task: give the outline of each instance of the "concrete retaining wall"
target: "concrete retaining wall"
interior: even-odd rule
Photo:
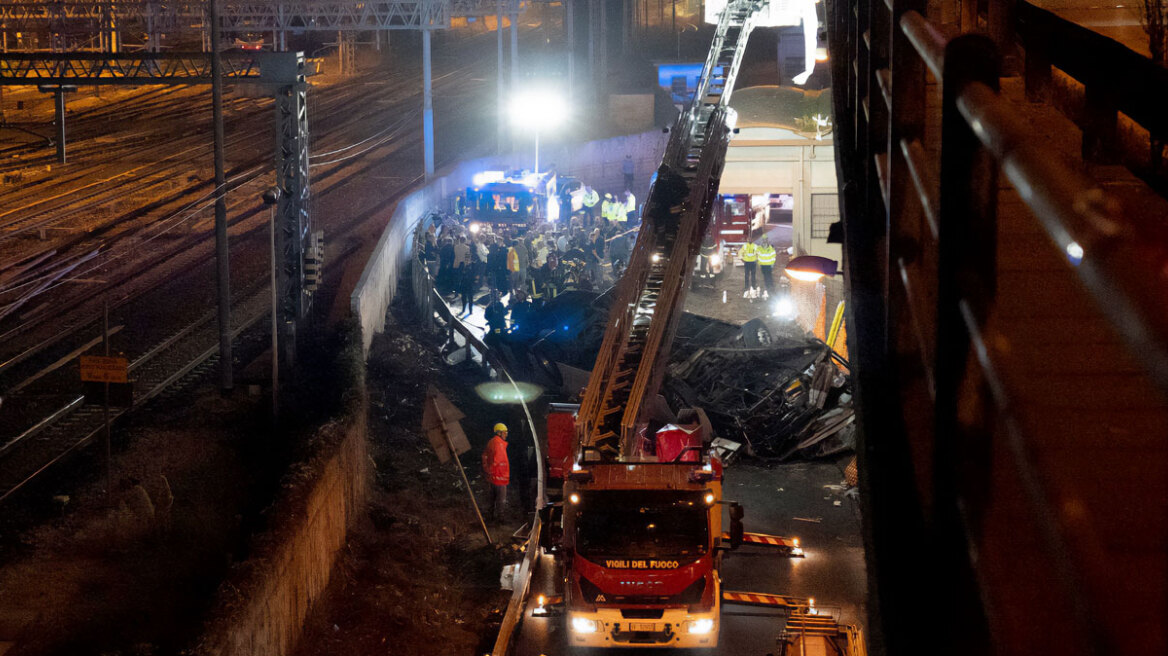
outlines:
[[[386,314],[396,292],[399,278],[408,262],[415,225],[432,209],[445,209],[446,199],[455,192],[470,185],[473,175],[479,171],[515,168],[531,165],[534,153],[520,153],[503,156],[482,158],[461,162],[447,169],[425,186],[413,192],[398,203],[370,258],[350,299],[350,306],[362,329],[363,347],[367,353],[374,335],[384,329]],[[626,154],[632,155],[635,165],[634,192],[642,203],[647,192],[649,178],[659,165],[669,136],[659,131],[645,133],[590,142],[583,144],[546,146],[540,150],[541,169],[554,164],[560,173],[575,176],[600,191],[618,192],[624,189],[622,163]]]
[[[347,418],[323,427],[314,445],[314,454],[290,476],[272,514],[274,525],[256,540],[250,558],[235,571],[221,589],[219,602],[201,642],[192,652],[198,656],[285,656],[293,651],[310,608],[327,587],[332,568],[354,519],[364,511],[370,480],[367,440],[367,403],[363,390],[359,400],[349,404]]]

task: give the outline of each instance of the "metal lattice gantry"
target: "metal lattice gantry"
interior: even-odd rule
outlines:
[[[277,275],[277,303],[279,316],[285,321],[285,331],[292,333],[286,344],[295,342],[295,326],[286,323],[306,316],[311,304],[311,293],[306,282],[306,267],[305,258],[312,229],[309,208],[310,185],[309,180],[308,120],[306,96],[307,86],[303,72],[304,60],[301,56],[297,62],[298,73],[284,84],[279,84],[275,90],[275,105],[277,114],[276,175],[280,192],[276,208],[277,216],[276,249],[279,259]]]
[[[442,29],[450,26],[452,16],[483,16],[495,13],[496,0],[384,0],[371,2],[326,0],[300,0],[254,1],[226,0],[219,3],[221,29],[225,32],[324,31],[426,29]],[[161,1],[157,0],[4,0],[0,5],[0,23],[10,30],[33,29],[63,29],[72,24],[79,29],[92,28],[111,19],[120,26],[136,25],[146,31],[202,31],[206,23],[207,2],[194,0]]]
[[[8,53],[0,57],[0,85],[134,85],[178,83],[207,84],[211,82],[211,56],[207,53],[172,53],[163,55],[154,53]],[[260,63],[276,53],[257,53],[253,54],[224,54],[221,58],[223,67],[222,74],[225,79],[268,81],[272,74],[264,75],[268,68]]]

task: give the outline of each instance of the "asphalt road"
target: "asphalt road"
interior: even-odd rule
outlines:
[[[864,625],[866,585],[858,503],[842,494],[843,465],[832,462],[798,463],[767,468],[741,462],[727,467],[724,498],[744,504],[746,531],[800,537],[807,554],[804,559],[787,559],[759,547],[745,546],[727,555],[723,567],[724,589],[774,593],[815,598],[817,607],[834,612],[841,622]],[[696,654],[721,654],[741,656],[762,656],[776,651],[776,639],[784,625],[783,613],[724,604],[719,648],[711,651],[691,650]],[[528,607],[514,654],[518,656],[552,656],[577,653],[566,646],[563,618],[532,617]],[[551,588],[551,560],[544,558],[533,582],[532,596]],[[605,650],[604,655],[661,653],[659,649]]]

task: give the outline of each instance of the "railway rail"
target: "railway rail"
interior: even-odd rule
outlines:
[[[97,437],[105,425],[104,406],[88,402],[84,396],[74,396],[29,429],[0,445],[0,501],[4,500],[48,468]],[[171,387],[196,378],[218,362],[218,329],[215,312],[208,313],[134,357],[129,368],[134,387],[133,404],[130,408],[111,408],[109,418],[110,422],[139,407]],[[268,287],[252,290],[234,304],[232,334],[233,338],[265,317],[270,309]]]
[[[314,142],[325,161],[314,162],[314,196],[318,203],[367,173],[384,169],[387,158],[407,158],[422,148],[419,135],[409,127],[417,117],[404,110],[417,97],[405,76],[379,79],[372,94],[367,84],[352,84],[331,96],[316,99],[311,110],[318,125],[322,123],[321,113],[343,114],[345,120]],[[113,307],[119,307],[170,281],[176,274],[194,270],[210,258],[210,242],[206,234],[188,234],[162,248],[143,247],[165,229],[158,220],[148,220],[128,231],[114,221],[98,229],[105,260],[75,275],[106,277],[113,294]],[[101,421],[100,412],[74,395],[57,395],[61,400],[52,410],[26,420],[22,430],[0,435],[0,500],[5,499],[50,467],[93,440]],[[0,355],[0,380],[21,381],[4,387],[20,387],[47,360],[73,348],[93,332],[101,297],[86,291],[43,306],[33,318],[1,332],[6,342],[19,336],[24,344],[20,350]],[[202,316],[135,357],[132,376],[140,382],[134,401],[136,408],[171,385],[184,384],[216,362],[218,349],[205,342],[207,331],[214,332],[214,322]],[[258,202],[260,189],[251,194],[242,186],[257,181],[270,166],[266,153],[246,173],[233,195],[229,213],[237,251],[248,241],[254,250],[266,246],[267,216]],[[385,194],[372,206],[330,221],[330,243],[338,243],[384,206],[389,206],[421,177],[406,176],[399,179],[400,189]],[[237,333],[265,316],[268,299],[265,279],[257,296],[249,296],[242,307],[263,306],[255,312],[237,309],[232,312],[241,318],[234,328]],[[191,201],[189,191],[183,207],[163,220],[190,220],[211,203],[209,192]],[[471,110],[470,101],[460,99],[450,112],[465,117]],[[395,117],[395,123],[370,131],[366,126],[384,116]],[[93,247],[94,241],[77,238],[76,248]],[[461,84],[455,76],[446,76],[439,84]],[[126,254],[134,249],[149,251],[143,258]],[[54,315],[52,308],[69,306],[73,311]],[[348,110],[360,99],[356,112]]]

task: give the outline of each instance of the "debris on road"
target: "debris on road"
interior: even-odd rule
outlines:
[[[789,337],[789,332],[758,318],[741,326],[688,312],[682,316],[661,391],[674,413],[684,408],[704,408],[719,439],[714,445],[727,463],[742,453],[781,461],[826,457],[855,447],[855,429],[847,362],[819,340]],[[570,298],[559,298],[538,309],[528,321],[528,330],[507,336],[505,357],[534,382],[572,394],[579,390],[568,389],[566,369],[589,371],[593,367],[612,295],[574,291]]]

